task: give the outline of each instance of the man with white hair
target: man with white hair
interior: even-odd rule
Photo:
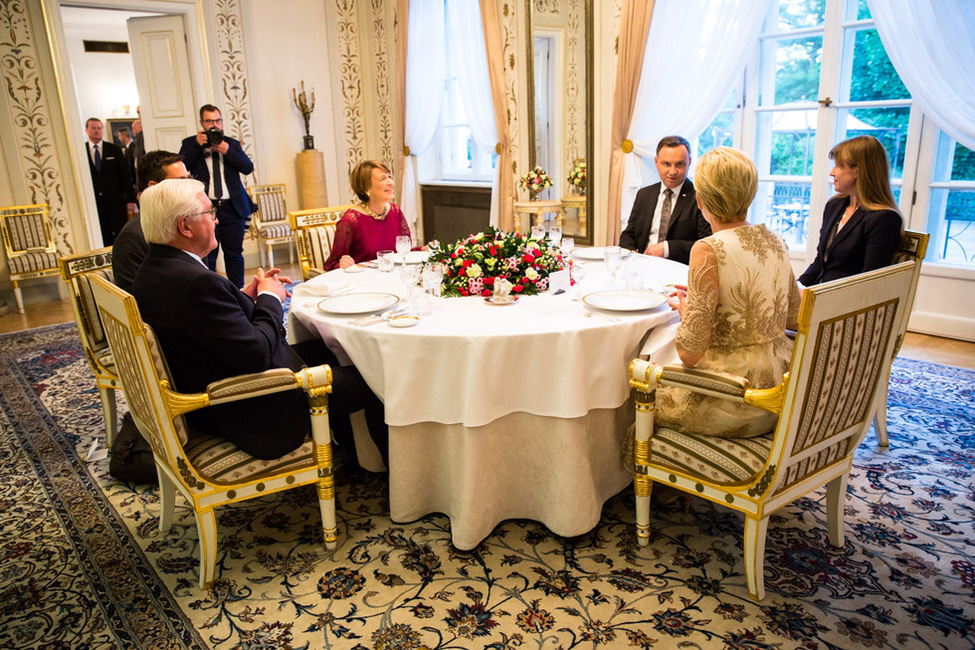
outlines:
[[[308,363],[331,363],[333,372],[333,392],[329,407],[329,419],[346,472],[359,471],[348,414],[362,409],[385,462],[388,454],[388,434],[381,401],[371,392],[355,367],[341,367],[320,341],[294,349],[285,340],[282,303],[288,294],[278,269],[258,270],[253,280],[241,291],[229,280],[207,268],[203,260],[217,246],[215,211],[202,183],[192,179],[170,179],[147,188],[141,196],[142,228],[150,249],[136,276],[132,291],[145,321],[154,329],[171,370],[177,391],[201,393],[210,382],[237,375],[284,367],[297,371]],[[228,439],[258,459],[275,459],[299,447],[311,428],[304,394],[296,390],[210,407],[187,415],[190,426]]]

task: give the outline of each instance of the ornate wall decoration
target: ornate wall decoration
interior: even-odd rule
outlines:
[[[342,100],[342,106],[347,167],[349,174],[357,161],[365,159],[364,146],[365,133],[362,102],[361,69],[358,28],[355,0],[335,0],[336,24],[338,46],[339,78]]]
[[[537,13],[544,14],[558,15],[560,12],[560,4],[559,0],[533,0],[533,11]]]
[[[253,113],[248,88],[249,84],[248,80],[241,15],[240,0],[212,0],[215,23],[215,31],[221,94],[222,95],[220,108],[226,123],[225,127],[229,135],[239,140],[245,152],[255,163],[254,182],[259,182],[260,172],[257,166],[253,142]]]
[[[517,90],[518,77],[516,64],[521,54],[517,29],[517,5],[513,2],[505,2],[502,6],[502,12],[500,24],[503,44],[504,79],[512,165],[513,186],[517,188],[517,181],[519,177],[518,166],[520,140],[519,133]]]
[[[373,54],[373,61],[376,77],[376,115],[378,122],[380,140],[381,160],[391,165],[394,163],[394,129],[392,115],[392,80],[390,74],[391,65],[386,14],[386,0],[371,0],[371,15]]]
[[[75,253],[70,236],[71,227],[65,206],[64,175],[57,157],[51,114],[51,102],[41,78],[37,38],[25,4],[22,0],[0,0],[0,76],[13,121],[13,130],[16,134],[20,165],[31,203],[48,203],[53,236],[61,255]]]
[[[583,26],[585,9],[581,0],[570,0],[567,17],[566,34],[565,97],[564,130],[564,152],[566,168],[570,170],[573,159],[586,157],[585,136],[586,129],[585,118],[586,111],[584,85],[586,58],[586,34]]]

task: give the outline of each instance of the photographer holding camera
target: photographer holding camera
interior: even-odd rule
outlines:
[[[238,287],[243,287],[244,273],[243,242],[248,220],[257,207],[251,200],[242,183],[241,176],[251,174],[254,169],[253,163],[244,152],[238,141],[224,134],[222,114],[217,107],[207,104],[200,108],[200,120],[201,128],[196,135],[183,139],[179,153],[190,174],[205,184],[207,193],[216,211],[217,223],[215,234],[219,248],[214,250],[203,260],[211,270],[215,270],[218,250],[222,248],[227,277]]]

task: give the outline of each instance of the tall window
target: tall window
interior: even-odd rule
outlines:
[[[484,151],[477,144],[472,136],[464,104],[465,100],[457,78],[464,73],[456,56],[451,56],[452,46],[451,39],[457,37],[446,23],[445,28],[446,76],[444,80],[444,92],[438,127],[433,144],[419,158],[421,181],[481,181],[489,183],[493,180],[498,157],[494,150]],[[450,2],[445,3],[445,23],[448,19],[446,13],[450,11]]]
[[[926,167],[931,176],[919,178],[920,194],[928,193],[926,228],[931,235],[927,259],[962,266],[975,267],[975,152],[959,144],[938,129],[930,128],[924,139],[934,141],[931,164]]]

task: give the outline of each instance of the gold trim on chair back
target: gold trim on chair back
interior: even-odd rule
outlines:
[[[289,217],[292,229],[295,231],[303,282],[323,272],[324,263],[330,254],[336,225],[344,213],[354,205],[345,205],[289,212]]]
[[[901,264],[807,288],[804,292],[784,408],[775,432],[776,442],[771,451],[767,469],[775,474],[765,476],[764,497],[785,497],[784,502],[791,501],[790,490],[818,472],[831,467],[848,470],[854,451],[868,431],[876,398],[897,337],[897,328],[905,308],[915,266],[914,261]]]
[[[83,253],[61,257],[58,261],[61,278],[67,285],[76,322],[83,347],[96,374],[103,373],[115,376],[115,372],[109,372],[98,360],[99,353],[108,347],[100,317],[92,295],[89,275],[96,274],[111,282],[113,278],[112,273],[112,247],[106,247]]]

